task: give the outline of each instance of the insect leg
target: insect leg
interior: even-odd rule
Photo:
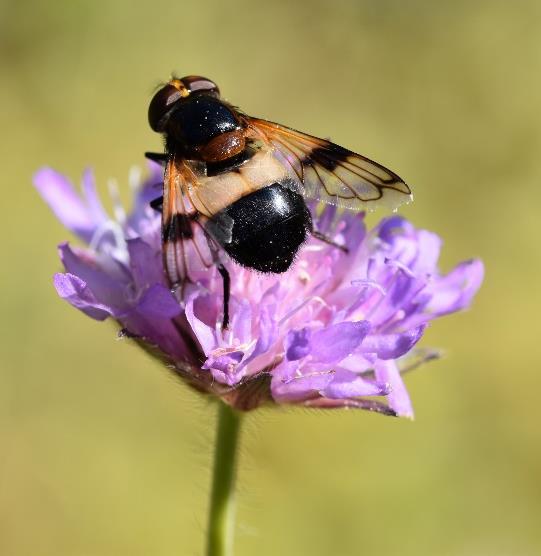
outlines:
[[[160,164],[164,164],[166,163],[168,159],[168,155],[165,153],[146,152],[145,151],[144,156],[150,160],[151,160]]]
[[[163,206],[163,195],[149,202],[151,208],[160,213],[162,212]]]
[[[338,244],[328,237],[321,233],[316,230],[312,230],[312,236],[321,241],[327,244],[335,247],[347,254],[349,251],[347,247],[343,245]]]
[[[223,309],[222,330],[227,330],[229,326],[230,316],[229,312],[231,281],[229,272],[222,262],[220,258],[219,245],[214,237],[204,228],[203,229],[207,235],[208,243],[214,264],[216,267],[222,278],[223,284]]]
[[[229,325],[229,311],[230,289],[230,276],[228,271],[222,263],[217,263],[217,269],[222,277],[223,283],[223,313],[222,330],[226,330]]]

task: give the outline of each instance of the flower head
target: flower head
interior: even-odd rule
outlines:
[[[128,215],[116,200],[114,219],[107,215],[98,197],[91,171],[83,175],[81,196],[65,177],[46,167],[35,174],[35,186],[63,224],[86,244],[84,248],[62,243],[58,250],[66,272],[56,274],[53,281],[59,295],[84,313],[97,320],[114,319],[119,323],[122,335],[131,338],[165,362],[193,388],[217,396],[238,409],[250,410],[266,402],[321,407],[353,407],[410,417],[414,414],[401,374],[416,358],[430,358],[432,353],[414,349],[430,320],[468,307],[483,279],[483,265],[478,259],[461,263],[445,276],[436,269],[442,240],[432,232],[417,229],[400,215],[386,218],[367,233],[362,215],[349,212],[339,214],[333,206],[312,207],[315,229],[347,249],[343,250],[312,237],[303,247],[293,267],[285,275],[260,274],[226,261],[231,275],[230,327],[223,331],[221,325],[223,303],[222,278],[215,268],[200,270],[193,285],[179,299],[169,288],[164,275],[161,251],[160,216],[148,203],[161,195],[161,167],[152,163],[149,176],[143,183],[133,174],[134,206]]]

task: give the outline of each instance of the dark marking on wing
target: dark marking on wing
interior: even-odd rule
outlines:
[[[346,162],[351,153],[352,152],[336,144],[330,144],[327,148],[317,147],[313,149],[309,157],[304,158],[301,163],[304,165],[310,165],[316,162],[331,172],[337,168],[342,162]],[[333,154],[329,157],[329,150]]]
[[[288,167],[299,183],[298,191],[308,199],[320,200],[335,205],[354,210],[373,209],[379,201],[392,210],[412,199],[411,190],[397,174],[380,164],[366,157],[324,139],[318,138],[279,124],[244,115],[245,121],[254,138],[258,138],[262,143],[273,148],[277,159]]]
[[[198,217],[197,213],[188,214],[174,213],[168,220],[164,221],[163,228],[164,240],[173,242],[177,240],[190,239],[194,238],[194,232],[191,224],[196,221]]]

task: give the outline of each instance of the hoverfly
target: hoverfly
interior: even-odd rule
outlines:
[[[155,209],[161,206],[164,268],[171,288],[175,292],[191,281],[186,246],[190,241],[206,267],[216,265],[223,279],[224,291],[223,329],[228,327],[229,275],[219,256],[220,248],[240,265],[265,273],[283,273],[290,268],[298,251],[310,234],[333,244],[313,228],[311,213],[305,201],[312,199],[355,210],[365,209],[383,203],[393,209],[411,199],[411,190],[398,175],[378,163],[330,142],[269,121],[249,116],[221,98],[218,86],[209,79],[197,75],[180,78],[173,78],[156,92],[149,105],[148,117],[151,128],[165,137],[165,153],[146,153],[147,157],[165,164],[163,196],[152,203]]]

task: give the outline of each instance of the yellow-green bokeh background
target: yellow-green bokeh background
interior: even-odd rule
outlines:
[[[143,163],[142,151],[160,148],[160,139],[147,128],[146,107],[154,86],[172,71],[207,75],[219,83],[224,95],[247,111],[334,140],[391,166],[415,186],[416,202],[402,211],[419,226],[433,229],[445,238],[442,268],[476,255],[486,261],[486,281],[471,311],[435,322],[422,344],[445,347],[447,356],[407,377],[416,411],[415,423],[356,412],[317,413],[300,410],[264,410],[247,418],[240,469],[236,555],[529,556],[541,554],[541,457],[539,407],[541,382],[539,217],[541,201],[541,5],[536,1],[386,1],[250,2],[118,1],[0,1],[0,156],[2,160],[0,395],[0,554],[7,556],[157,556],[202,554],[214,423],[214,408],[172,379],[165,371],[126,342],[117,342],[113,325],[94,322],[55,297],[50,277],[59,267],[54,245],[69,237],[31,187],[32,172],[49,163],[77,181],[86,164],[94,166],[103,193],[107,177],[117,177],[125,191],[129,166]]]

